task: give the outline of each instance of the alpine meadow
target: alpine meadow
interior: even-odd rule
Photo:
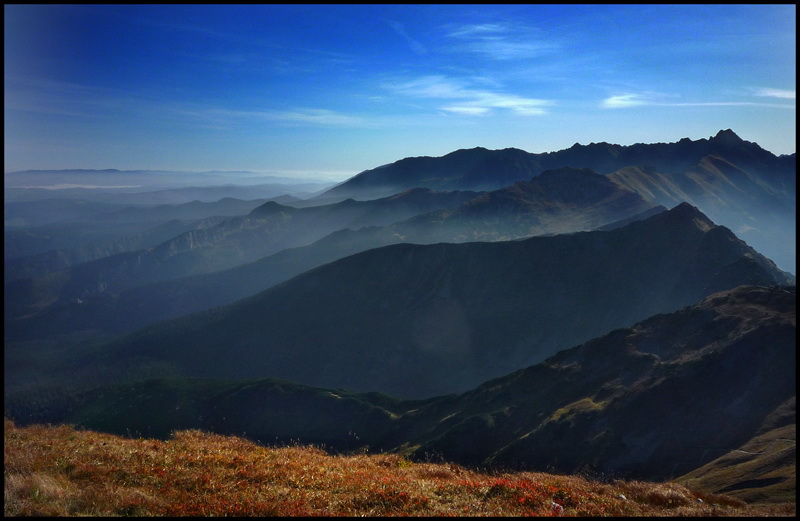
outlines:
[[[18,5],[4,5],[4,516],[246,516],[250,517],[391,516],[796,517],[796,5],[781,5],[358,4],[276,5]]]

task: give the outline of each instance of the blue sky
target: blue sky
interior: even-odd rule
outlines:
[[[4,170],[88,168],[92,169],[243,170],[344,179],[358,172],[410,156],[439,156],[464,147],[519,148],[532,152],[546,152],[598,141],[626,144],[700,139],[727,128],[777,154],[796,152],[796,5],[623,6],[469,5],[159,6],[4,6],[5,116]]]

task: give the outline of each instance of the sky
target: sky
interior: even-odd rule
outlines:
[[[411,156],[440,156],[462,148],[519,148],[536,154],[601,141],[625,145],[707,138],[726,128],[778,155],[796,152],[796,5],[593,5],[419,5],[51,5],[4,5],[4,171],[43,169],[243,170],[341,181],[359,172]]]

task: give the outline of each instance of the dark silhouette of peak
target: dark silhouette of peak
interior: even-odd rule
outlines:
[[[733,130],[729,129],[724,129],[726,130],[721,130],[714,136],[710,140],[710,141],[722,144],[729,145],[737,145],[746,142],[738,136]]]
[[[729,234],[733,240],[740,242],[730,230],[717,225],[697,208],[688,203],[683,202],[667,211],[661,212],[640,221],[632,223],[630,227],[647,227],[652,235],[647,240],[653,240],[656,235],[661,234],[668,238],[670,233],[695,233],[704,234],[712,230],[720,234],[724,233]]]
[[[263,204],[252,210],[250,213],[251,216],[266,216],[271,215],[282,212],[295,212],[297,209],[293,207],[283,205],[274,201],[268,201]]]
[[[481,147],[460,149],[440,157],[417,157],[407,158],[359,174],[326,192],[325,197],[353,196],[359,199],[384,197],[414,187],[421,186],[439,190],[471,190],[486,191],[498,189],[539,175],[544,171],[566,167],[589,168],[605,175],[627,167],[649,167],[671,176],[683,173],[709,155],[717,155],[740,168],[761,175],[766,172],[785,171],[792,169],[791,160],[782,160],[754,143],[743,140],[730,129],[725,129],[708,139],[692,140],[685,137],[674,143],[638,143],[627,146],[603,142],[592,142],[586,145],[576,143],[569,148],[553,152],[531,153],[515,148],[492,150]]]
[[[453,157],[474,155],[483,154],[491,151],[487,148],[478,146],[468,149],[459,149],[455,151],[449,153],[442,157]]]
[[[682,218],[694,219],[699,218],[707,222],[711,226],[715,225],[697,208],[686,202],[684,202],[679,204],[669,211],[671,215]]]

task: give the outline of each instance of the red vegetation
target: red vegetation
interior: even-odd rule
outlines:
[[[33,426],[21,429],[6,419],[4,427],[4,515],[9,516],[57,515],[124,516],[625,516],[705,516],[794,515],[794,505],[751,506],[731,497],[698,494],[674,483],[647,483],[634,481],[601,483],[574,476],[560,476],[541,473],[486,474],[450,464],[413,463],[395,454],[333,456],[313,447],[267,448],[243,439],[192,431],[176,432],[171,440],[128,439],[64,426]]]

